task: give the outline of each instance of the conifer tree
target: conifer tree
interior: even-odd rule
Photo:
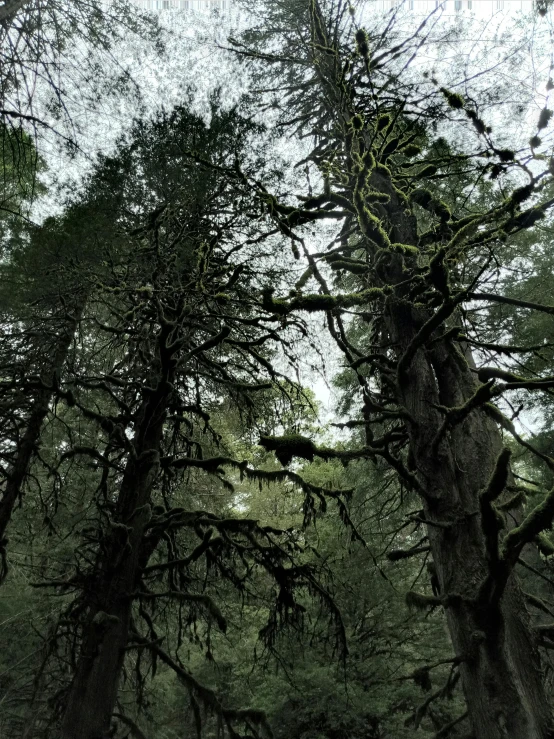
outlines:
[[[243,593],[254,573],[263,573],[276,586],[263,637],[270,644],[281,624],[302,620],[300,593],[310,593],[330,611],[337,643],[345,645],[339,612],[311,566],[296,558],[299,547],[293,534],[202,505],[200,496],[182,494],[187,485],[233,491],[232,476],[267,483],[285,480],[300,487],[306,496],[306,517],[325,495],[344,507],[341,493],[308,483],[290,471],[256,469],[226,445],[214,419],[224,407],[250,425],[278,399],[286,406],[299,389],[271,364],[281,336],[271,328],[258,298],[263,276],[281,280],[286,268],[260,248],[257,198],[250,190],[248,178],[264,172],[272,180],[271,169],[258,154],[246,154],[246,143],[260,131],[235,111],[219,111],[214,104],[209,125],[184,108],[135,125],[129,144],[122,143],[117,156],[102,160],[79,196],[59,219],[51,219],[16,248],[3,268],[4,286],[19,280],[18,301],[6,294],[6,316],[13,328],[2,339],[6,469],[1,521],[4,532],[17,501],[28,499],[42,508],[47,531],[61,534],[66,559],[47,561],[35,586],[57,593],[61,607],[45,648],[45,659],[36,680],[52,708],[39,723],[43,737],[94,739],[133,721],[116,707],[122,675],[135,672],[139,697],[147,674],[161,662],[177,676],[189,698],[200,731],[203,711],[211,712],[228,734],[264,734],[267,722],[260,711],[228,709],[186,669],[179,654],[185,632],[205,623],[208,643],[211,628],[226,632],[227,618],[217,598],[227,587]],[[170,612],[175,617],[165,645],[156,623]],[[226,174],[229,169],[246,173],[242,186]],[[281,328],[295,336],[295,322],[284,320]]]
[[[548,218],[553,201],[551,167],[539,148],[552,114],[546,107],[540,113],[529,149],[517,152],[501,145],[473,99],[427,76],[407,76],[406,68],[426,39],[426,22],[410,37],[387,41],[395,18],[384,33],[359,27],[355,10],[344,3],[312,1],[268,9],[274,21],[257,35],[255,28],[232,46],[271,77],[283,116],[280,124],[312,140],[311,150],[300,164],[322,183],[319,190],[299,193],[297,203],[270,201],[270,213],[282,233],[305,259],[307,272],[289,297],[267,288],[262,303],[275,322],[304,311],[325,313],[328,328],[357,387],[348,424],[363,430],[363,443],[349,450],[320,448],[309,438],[265,437],[260,442],[286,465],[294,458],[375,459],[396,471],[402,488],[418,501],[414,519],[424,525],[436,575],[433,597],[410,591],[406,600],[414,608],[443,607],[467,704],[471,735],[479,739],[546,739],[554,730],[541,669],[538,635],[531,622],[516,567],[524,553],[553,522],[554,493],[548,489],[524,507],[512,460],[513,441],[553,469],[554,459],[526,439],[508,413],[515,393],[523,402],[554,387],[551,366],[538,372],[525,360],[534,349],[512,345],[508,336],[486,342],[469,317],[480,307],[503,306],[542,315],[546,332],[554,309],[550,300],[514,298],[498,289],[504,253],[522,231],[531,230]],[[445,202],[442,193],[461,166],[477,187],[482,180],[495,182],[491,200],[483,203],[466,196]],[[433,132],[433,122],[454,119],[474,135],[475,149],[460,152]],[[307,246],[308,228],[325,219],[339,220],[336,237],[316,254]],[[438,733],[444,736],[467,717],[463,714]],[[505,360],[517,352],[518,366]]]

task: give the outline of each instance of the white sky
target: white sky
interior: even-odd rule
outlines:
[[[552,11],[544,19],[535,15],[530,21],[531,0],[473,0],[471,8],[462,0],[461,9],[456,0],[447,0],[435,15],[433,35],[436,39],[443,35],[446,28],[456,27],[464,38],[463,42],[430,43],[416,64],[412,65],[411,75],[420,75],[424,68],[434,68],[440,83],[449,85],[455,70],[472,79],[472,87],[485,95],[496,87],[513,91],[513,99],[526,99],[526,112],[515,115],[509,107],[499,107],[498,112],[490,112],[498,146],[514,143],[525,144],[534,131],[539,112],[546,100],[545,86],[550,74],[553,32]],[[237,0],[227,0],[228,8],[215,14],[206,4],[206,0],[194,0],[197,9],[158,12],[168,50],[166,58],[161,60],[149,44],[130,36],[115,52],[117,63],[128,70],[140,86],[144,114],[149,115],[161,106],[169,109],[187,98],[189,89],[193,90],[197,110],[202,111],[211,91],[221,86],[224,100],[230,103],[238,99],[245,85],[236,61],[230,55],[217,48],[217,41],[224,42],[228,35],[233,35],[249,21]],[[95,151],[110,152],[116,140],[137,112],[127,100],[121,100],[117,109],[111,104],[103,109],[89,110],[80,106],[78,91],[69,89],[69,109],[81,133],[80,142],[87,151],[70,159],[58,140],[47,134],[40,146],[49,166],[47,179],[52,197],[46,200],[36,214],[52,213],[60,199],[55,196],[55,181],[76,188],[82,174],[91,167]],[[435,0],[413,0],[413,10],[407,0],[399,12],[399,24],[409,34],[420,23],[424,13],[435,9]],[[370,30],[390,17],[391,0],[368,0],[363,11],[357,11],[356,20],[366,25]],[[312,388],[328,414],[335,401],[324,380],[311,374],[304,379]],[[504,55],[510,44],[516,47],[512,64],[506,63],[491,76],[478,76],[484,67],[492,68]],[[329,353],[328,377],[337,369],[337,362]]]

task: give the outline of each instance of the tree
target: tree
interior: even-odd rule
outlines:
[[[246,725],[251,733],[264,731],[265,721],[260,711],[228,709],[184,667],[179,654],[184,632],[205,627],[208,647],[211,629],[226,630],[227,620],[216,599],[230,588],[242,593],[256,573],[276,584],[264,635],[269,644],[282,623],[301,621],[303,609],[295,593],[309,592],[331,611],[338,643],[345,641],[339,613],[311,565],[296,557],[299,548],[292,534],[204,506],[193,488],[233,489],[232,474],[261,483],[289,480],[305,491],[307,512],[326,495],[344,506],[340,492],[306,482],[290,471],[256,469],[232,452],[214,420],[223,408],[249,424],[273,405],[270,393],[286,406],[299,389],[271,365],[279,335],[269,328],[259,299],[260,274],[281,279],[285,269],[261,248],[248,177],[271,169],[260,156],[243,154],[258,129],[235,111],[221,112],[214,106],[209,126],[184,107],[135,126],[129,145],[122,145],[116,157],[104,159],[64,216],[49,221],[30,239],[23,239],[3,273],[21,280],[20,305],[8,297],[5,303],[15,329],[3,341],[7,428],[13,436],[4,445],[16,461],[6,474],[3,527],[22,493],[42,508],[47,533],[61,529],[63,557],[46,558],[36,586],[56,589],[61,604],[36,681],[54,709],[35,726],[43,735],[92,739],[109,733],[113,715],[126,726],[132,717],[115,709],[121,677],[135,670],[139,697],[147,675],[161,661],[188,691],[198,725],[205,706],[231,734]],[[156,620],[172,613],[176,621],[175,640],[162,647]],[[36,261],[50,253],[59,267],[50,283],[37,274]],[[37,378],[36,366],[50,354],[45,336],[63,343]],[[33,337],[31,349],[12,365],[18,340]],[[225,174],[231,166],[247,173],[242,186]],[[294,337],[296,322],[290,321],[289,334]]]
[[[510,463],[509,437],[537,455],[551,470],[554,460],[521,437],[516,424],[502,412],[514,392],[527,398],[552,387],[551,374],[532,375],[532,366],[515,369],[503,360],[510,349],[483,343],[466,317],[474,306],[500,304],[551,316],[554,310],[550,304],[514,298],[487,287],[502,270],[505,246],[546,217],[553,203],[548,158],[538,152],[552,112],[544,107],[528,150],[517,152],[496,143],[494,133],[473,100],[441,85],[427,73],[414,81],[405,71],[413,54],[425,43],[425,23],[411,36],[389,46],[386,33],[369,34],[343,3],[324,4],[311,0],[300,7],[283,4],[273,11],[278,20],[263,37],[263,53],[257,48],[255,32],[233,45],[243,57],[273,68],[274,91],[286,113],[282,125],[297,129],[314,143],[302,164],[320,174],[321,191],[303,193],[296,204],[261,195],[279,229],[305,258],[307,270],[292,296],[281,298],[268,288],[263,296],[266,309],[276,322],[302,311],[325,312],[329,329],[359,387],[349,424],[364,430],[363,444],[350,451],[321,448],[305,437],[266,437],[260,441],[286,465],[292,458],[380,459],[397,472],[402,487],[418,495],[420,508],[414,515],[425,526],[440,589],[432,598],[409,592],[407,598],[415,607],[443,606],[459,669],[473,735],[479,739],[552,737],[552,719],[542,679],[537,637],[531,626],[515,567],[525,548],[553,522],[554,494],[544,490],[540,504],[510,514],[518,488]],[[495,183],[492,204],[460,199],[450,206],[441,199],[441,185],[462,165],[475,184],[490,177]],[[442,138],[433,138],[433,125],[444,119],[466,120],[476,148],[456,153]],[[341,225],[330,245],[315,254],[307,248],[304,225],[332,218]],[[480,349],[493,354],[494,362],[480,367]],[[320,288],[316,294],[304,292],[311,280]],[[287,51],[279,45],[286,35]],[[334,288],[328,273],[336,276]]]

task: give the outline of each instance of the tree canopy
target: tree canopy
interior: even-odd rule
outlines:
[[[29,219],[41,146],[18,114],[19,128],[6,127],[5,171],[0,272],[0,623],[0,730],[8,736],[44,739],[202,738],[395,739],[411,736],[486,739],[547,739],[553,736],[551,651],[554,637],[550,531],[554,517],[552,269],[551,248],[554,163],[547,98],[513,92],[514,79],[493,77],[527,61],[521,38],[477,74],[466,65],[439,66],[434,50],[438,42],[463,49],[465,29],[441,26],[439,8],[414,25],[396,9],[372,26],[372,6],[335,0],[251,1],[249,23],[218,50],[240,63],[247,93],[232,107],[220,90],[201,117],[192,96],[176,107],[138,118],[55,209],[45,194],[46,218]],[[24,16],[35,5],[0,6],[4,33],[29,34]],[[337,401],[323,415],[316,374],[323,367]],[[516,114],[527,133],[511,143],[502,121]],[[106,20],[83,7],[92,25]],[[13,57],[14,75],[23,74],[20,57]]]

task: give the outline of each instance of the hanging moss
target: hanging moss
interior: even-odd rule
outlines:
[[[533,194],[534,190],[533,184],[529,184],[517,189],[511,194],[510,201],[515,204],[518,205],[528,199]]]
[[[520,214],[515,218],[509,222],[509,226],[517,228],[530,228],[536,223],[544,218],[546,214],[541,208],[536,208]]]
[[[360,131],[362,130],[364,125],[364,120],[363,118],[359,113],[352,118],[351,123],[352,126],[355,130]]]
[[[449,106],[453,109],[462,109],[464,106],[464,102],[463,97],[459,94],[451,91],[441,86],[440,90],[446,99]]]
[[[358,212],[359,219],[364,233],[370,239],[381,248],[386,248],[390,246],[390,241],[388,236],[383,228],[379,219],[371,213],[369,209],[362,201],[361,205],[362,205]]]
[[[422,150],[421,147],[415,144],[409,144],[402,148],[402,154],[408,158],[410,158],[420,154]]]
[[[375,165],[375,170],[380,174],[388,179],[392,179],[392,175],[390,169],[384,164],[380,162]]]
[[[502,150],[495,149],[495,154],[499,157],[501,161],[506,162],[513,161],[515,157],[515,152],[511,150],[507,149],[500,149]]]
[[[437,200],[433,200],[433,209],[435,213],[443,223],[451,219],[451,212],[447,205],[443,201]]]
[[[442,201],[435,199],[430,191],[424,188],[418,188],[410,193],[410,200],[439,217],[441,221],[446,222],[451,218],[451,212],[447,205]]]
[[[441,293],[446,298],[448,298],[450,294],[448,269],[445,264],[446,251],[442,247],[433,257],[430,261],[429,266],[429,278],[435,289]]]
[[[523,490],[519,490],[508,499],[503,502],[497,504],[496,506],[499,511],[506,512],[516,509],[524,504],[526,499],[525,493]]]
[[[491,502],[495,501],[505,489],[510,469],[511,450],[504,448],[498,456],[494,469],[486,489],[482,492],[481,497],[484,501]]]
[[[397,150],[400,143],[400,138],[398,137],[393,139],[384,147],[382,155],[382,160],[384,161]]]
[[[367,202],[375,202],[386,203],[390,202],[390,196],[386,193],[371,190],[364,192],[364,196]]]
[[[378,117],[377,121],[377,125],[376,127],[378,132],[382,131],[389,126],[391,122],[391,118],[389,114],[383,114]]]
[[[479,118],[476,112],[472,110],[469,110],[465,113],[472,122],[478,133],[482,135],[489,132],[486,125],[483,120]]]
[[[539,117],[537,127],[539,131],[547,127],[549,122],[553,115],[553,111],[545,107],[541,111]]]
[[[376,161],[372,151],[370,149],[366,150],[361,158],[360,164],[361,166],[361,172],[365,172],[367,175],[376,165]]]
[[[410,192],[410,200],[415,203],[426,209],[433,199],[432,193],[428,190],[424,188],[419,188]]]
[[[273,451],[283,466],[287,466],[295,456],[312,462],[318,449],[310,439],[299,434],[291,434],[279,437],[267,436],[260,436],[260,445],[268,451]]]
[[[554,513],[554,488],[545,497],[524,519],[519,526],[515,527],[509,531],[504,541],[503,554],[504,559],[508,561],[516,561],[524,545],[534,539],[547,528],[551,526]]]
[[[336,259],[331,264],[331,268],[336,271],[341,270],[345,270],[350,272],[354,274],[363,275],[368,272],[368,265],[361,261],[354,260],[340,259]]]
[[[313,274],[313,267],[309,266],[298,280],[295,285],[295,289],[298,291],[302,289],[306,285],[310,278]]]
[[[406,244],[398,243],[393,243],[391,246],[391,250],[402,254],[409,255],[407,254],[416,256],[419,255],[420,251],[416,246]]]
[[[431,691],[432,687],[432,683],[430,677],[430,670],[428,666],[424,666],[415,670],[412,674],[413,679],[415,684],[419,687],[425,692]]]
[[[435,165],[428,165],[425,167],[418,173],[420,177],[429,177],[433,176],[437,173],[438,169]]]
[[[357,49],[362,57],[367,58],[369,54],[369,49],[368,36],[366,31],[362,27],[356,31],[355,37]]]

